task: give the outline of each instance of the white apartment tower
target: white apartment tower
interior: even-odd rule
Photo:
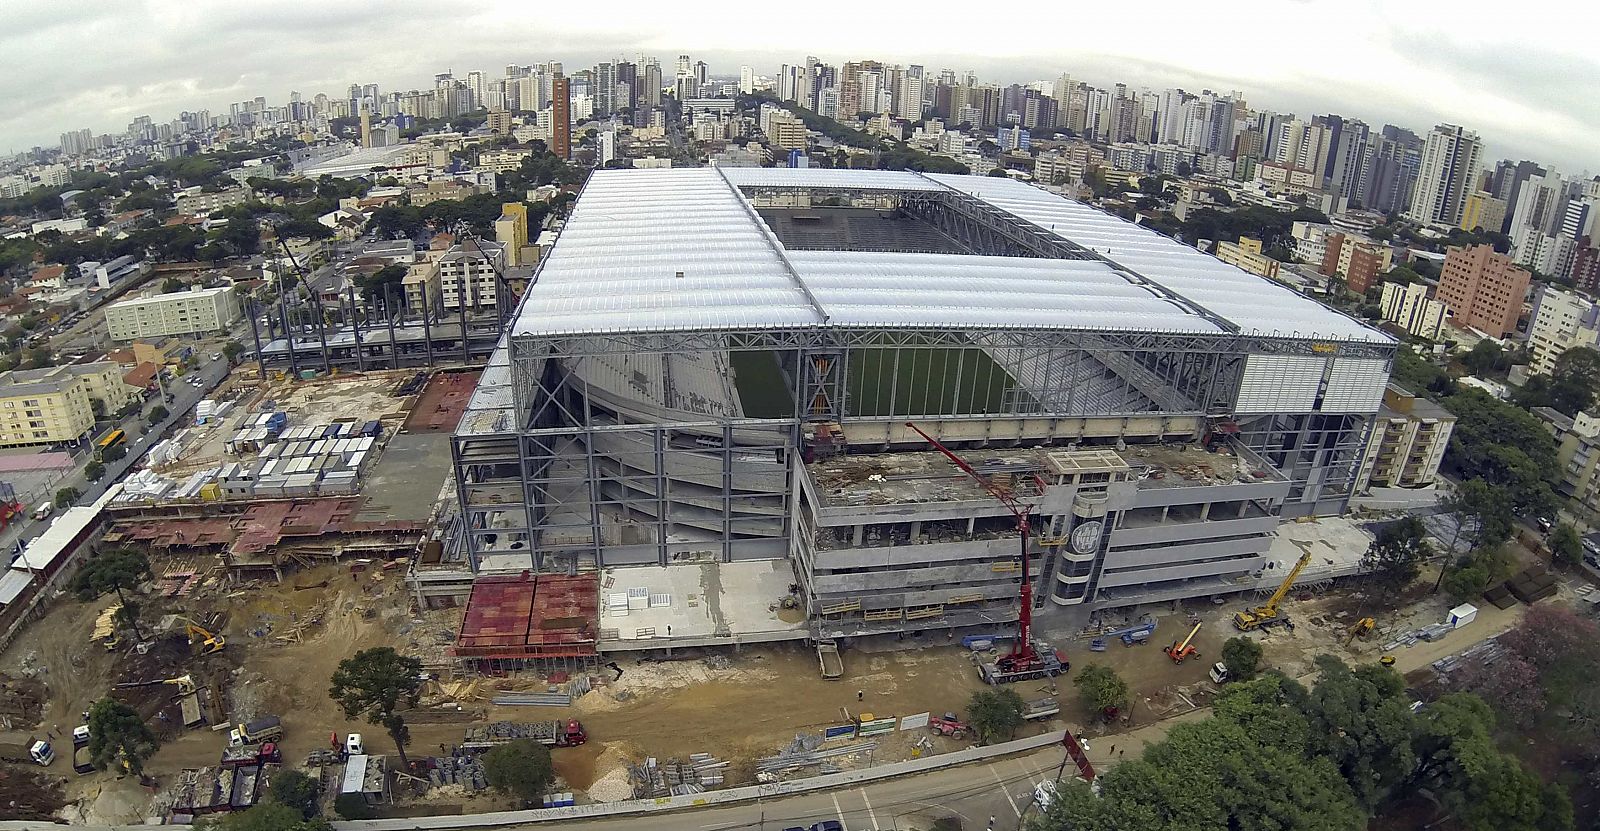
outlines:
[[[1404,216],[1420,223],[1454,227],[1459,224],[1467,195],[1474,190],[1484,148],[1476,133],[1455,125],[1442,124],[1435,127],[1426,138],[1421,158],[1421,163],[1410,206]]]

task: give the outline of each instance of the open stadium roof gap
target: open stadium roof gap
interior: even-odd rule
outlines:
[[[512,333],[525,337],[634,332],[729,331],[823,327],[877,328],[962,327],[977,329],[1030,328],[1090,331],[1240,334],[1353,342],[1389,342],[1388,336],[1277,283],[1236,268],[1162,235],[1078,202],[1009,179],[890,171],[766,168],[694,168],[655,170],[604,170],[591,173],[566,225],[522,302]],[[1086,250],[1093,258],[993,256],[920,250],[825,250],[825,239],[788,247],[751,202],[754,192],[808,191],[818,198],[837,193],[931,194],[973,200],[1036,235],[1061,240],[1060,251]],[[867,248],[917,247],[892,240]]]

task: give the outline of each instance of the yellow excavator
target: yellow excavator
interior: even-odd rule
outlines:
[[[187,674],[174,678],[137,682],[127,682],[114,685],[115,689],[133,688],[162,685],[172,685],[177,687],[180,696],[192,694],[196,692],[197,687],[190,674]]]
[[[1373,632],[1375,627],[1375,618],[1371,617],[1364,617],[1351,626],[1347,633],[1347,637],[1345,643],[1346,648],[1358,638],[1365,638]]]
[[[191,645],[199,647],[199,654],[203,656],[213,654],[222,650],[226,645],[226,640],[223,635],[212,633],[191,619],[181,616],[177,618],[186,625],[187,632]]]
[[[1281,584],[1265,603],[1252,609],[1236,612],[1233,619],[1234,626],[1241,631],[1250,631],[1288,622],[1287,617],[1280,617],[1278,606],[1310,559],[1311,555],[1308,550],[1301,557]]]

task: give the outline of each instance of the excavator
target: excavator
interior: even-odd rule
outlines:
[[[187,695],[195,693],[197,689],[191,675],[187,674],[173,678],[134,682],[127,682],[114,685],[116,689],[134,688],[163,685],[172,685],[177,687],[179,696]]]
[[[226,638],[220,634],[214,634],[189,618],[180,616],[176,619],[185,623],[188,637],[192,646],[198,646],[200,656],[209,655],[221,651],[226,645]]]
[[[1347,637],[1344,644],[1347,648],[1358,638],[1364,638],[1371,634],[1375,627],[1375,618],[1371,617],[1363,617],[1350,627],[1347,633]]]
[[[1309,561],[1312,554],[1307,550],[1301,557],[1281,584],[1265,603],[1252,609],[1236,612],[1233,617],[1233,624],[1239,631],[1251,631],[1289,623],[1288,618],[1279,614],[1279,605]]]
[[[1186,637],[1180,642],[1175,642],[1163,650],[1172,660],[1176,664],[1182,664],[1187,658],[1199,655],[1198,651],[1191,643],[1201,626],[1201,622],[1196,622]]]

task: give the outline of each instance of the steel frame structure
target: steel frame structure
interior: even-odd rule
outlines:
[[[956,446],[1187,437],[1209,419],[1231,418],[1244,363],[1251,354],[1393,359],[1393,344],[1286,339],[1239,334],[922,328],[879,330],[819,327],[762,330],[654,332],[509,337],[510,406],[494,430],[457,432],[452,444],[467,552],[475,565],[484,554],[528,548],[536,570],[565,571],[629,563],[669,565],[690,551],[722,561],[783,556],[792,522],[792,475],[806,423],[824,421],[877,429],[910,418],[969,427],[988,439],[949,439]],[[777,355],[793,409],[778,418],[713,418],[685,412],[619,413],[599,404],[585,363],[626,356],[675,358],[760,351]],[[1371,414],[1288,413],[1240,417],[1240,440],[1270,460],[1294,481],[1299,513],[1326,512],[1346,498],[1354,481]],[[917,362],[933,351],[1015,356],[1010,365],[997,361],[1016,385],[1015,394],[973,413],[951,406],[935,412],[919,412],[929,400],[956,402],[951,395],[912,394],[902,386],[962,382],[963,359],[958,356],[953,376],[901,379],[899,361]],[[849,378],[868,349],[894,355],[887,412],[859,413]],[[1078,366],[1094,367],[1110,387],[1099,399],[1087,396]],[[754,473],[739,459],[766,453],[782,461],[781,471]],[[698,543],[674,543],[686,504],[696,513],[686,521],[706,537]],[[1023,382],[1014,372],[1020,362],[1037,362],[1046,369]],[[669,379],[649,378],[640,383],[656,388]]]

